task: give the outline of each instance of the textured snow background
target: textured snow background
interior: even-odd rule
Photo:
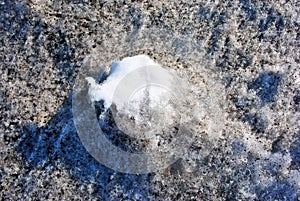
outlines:
[[[299,30],[299,1],[252,1],[248,0],[222,1],[198,1],[194,3],[190,1],[145,1],[141,2],[121,1],[88,1],[82,0],[50,1],[37,0],[25,1],[6,1],[0,0],[0,58],[1,64],[0,99],[1,117],[0,132],[0,197],[5,200],[34,200],[41,199],[68,200],[73,199],[84,200],[299,200],[300,192],[300,152],[299,113],[300,109]],[[226,90],[227,115],[226,123],[216,149],[204,159],[198,159],[203,151],[203,141],[199,140],[194,143],[185,157],[164,171],[143,175],[132,175],[118,173],[101,165],[86,152],[79,139],[72,121],[71,100],[71,90],[77,73],[81,67],[86,56],[94,53],[104,44],[109,45],[109,40],[123,33],[135,35],[145,26],[163,28],[169,31],[193,36],[198,42],[203,52],[203,57],[223,84]],[[174,62],[166,60],[163,66],[181,68],[188,74],[191,82],[200,84],[201,77],[193,67],[179,64],[180,60]],[[163,60],[165,55],[152,53],[152,57],[157,60]],[[121,58],[125,53],[120,49],[114,48]]]

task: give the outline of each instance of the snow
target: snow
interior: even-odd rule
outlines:
[[[91,101],[97,101],[104,100],[104,106],[107,110],[110,107],[113,101],[113,94],[120,81],[130,73],[139,68],[149,65],[158,65],[151,59],[148,56],[144,55],[136,55],[138,56],[128,57],[123,59],[112,64],[110,72],[108,77],[103,83],[99,84],[97,84],[93,77],[87,77],[86,79],[90,85],[89,90],[89,94]]]
[[[179,84],[173,74],[163,68],[145,55],[139,55],[132,57],[128,57],[114,63],[111,68],[110,73],[106,80],[99,84],[91,77],[86,78],[90,85],[89,90],[89,94],[91,101],[98,101],[103,100],[105,109],[109,109],[113,103],[117,110],[112,110],[115,121],[119,129],[130,135],[139,139],[150,138],[156,133],[162,133],[168,128],[173,128],[180,117],[177,109],[179,101],[171,88],[174,87],[174,82]]]

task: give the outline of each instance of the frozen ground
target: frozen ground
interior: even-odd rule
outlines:
[[[28,1],[0,0],[0,77],[0,119],[0,197],[4,200],[69,200],[73,199],[80,200],[300,200],[300,147],[299,114],[300,110],[299,29],[299,1],[259,1],[244,0],[224,1],[147,1],[141,2],[92,0],[94,1],[76,0],[56,1],[32,0]],[[86,152],[78,137],[73,123],[71,106],[72,88],[77,74],[84,64],[86,57],[100,52],[102,56],[99,60],[106,68],[115,60],[135,54],[147,54],[167,68],[175,69],[189,80],[199,95],[205,84],[205,68],[209,69],[210,74],[226,89],[223,102],[226,113],[225,125],[214,149],[203,158],[203,153],[207,150],[205,140],[200,134],[192,145],[186,155],[169,168],[163,171],[141,175],[121,174],[101,165]],[[160,30],[171,35],[184,37],[172,42],[183,51],[179,55],[173,55],[174,50],[164,50],[161,44],[146,50],[130,53],[130,47],[134,47],[135,41],[148,28]],[[194,56],[184,44],[190,39],[197,43],[200,65],[184,60]],[[130,46],[122,47],[123,36],[130,38],[126,42]],[[112,54],[102,54],[106,50]]]

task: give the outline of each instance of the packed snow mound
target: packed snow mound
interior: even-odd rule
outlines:
[[[133,56],[114,63],[111,68],[109,76],[103,83],[99,84],[91,77],[86,78],[90,85],[89,94],[91,101],[95,101],[104,100],[104,106],[106,110],[110,108],[117,126],[124,132],[138,138],[149,138],[158,133],[166,132],[177,126],[180,119],[180,112],[176,110],[180,108],[180,100],[184,99],[184,94],[179,98],[175,96],[182,93],[177,92],[185,90],[178,90],[182,86],[176,76],[156,63],[147,56],[143,55]],[[179,85],[176,89],[173,87]]]
[[[97,84],[93,77],[87,77],[86,79],[90,85],[89,90],[89,94],[91,101],[97,101],[104,100],[104,105],[105,109],[107,109],[112,105],[114,92],[117,86],[123,78],[124,78],[130,73],[139,68],[150,65],[160,65],[156,63],[146,55],[136,55],[138,56],[129,57],[125,58],[120,61],[115,62],[113,63],[108,77],[103,83],[99,84]]]

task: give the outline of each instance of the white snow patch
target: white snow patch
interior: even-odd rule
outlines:
[[[138,56],[128,57],[123,59],[123,60],[115,62],[112,66],[108,77],[103,83],[99,84],[97,84],[93,77],[87,77],[86,79],[90,85],[89,90],[89,94],[91,101],[97,101],[104,100],[104,107],[107,109],[111,106],[113,97],[113,94],[117,86],[122,79],[130,73],[135,70],[139,68],[143,67],[147,65],[158,65],[151,59],[148,56],[144,55],[136,55]]]

